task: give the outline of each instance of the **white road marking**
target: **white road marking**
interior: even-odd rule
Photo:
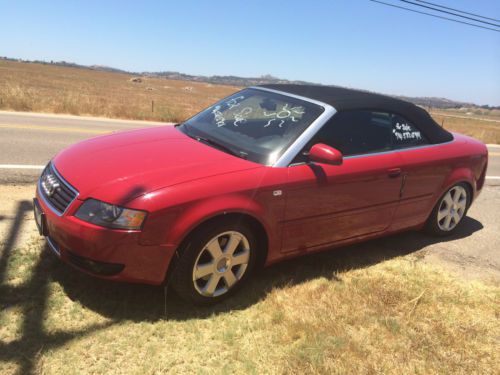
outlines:
[[[0,164],[0,169],[30,169],[41,170],[45,168],[45,166],[41,165],[28,165],[10,164]]]
[[[486,176],[486,179],[489,180],[500,180],[500,176]]]

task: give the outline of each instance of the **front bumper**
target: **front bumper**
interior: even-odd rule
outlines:
[[[97,277],[119,281],[142,283],[157,285],[163,283],[171,258],[175,251],[174,246],[164,245],[154,245],[150,246],[139,244],[140,231],[132,231],[108,229],[84,222],[72,216],[83,202],[78,200],[74,201],[63,215],[56,214],[46,203],[37,189],[36,200],[44,216],[44,235],[51,250],[63,261],[82,271]]]

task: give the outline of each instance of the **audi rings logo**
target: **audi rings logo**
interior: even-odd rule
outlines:
[[[53,174],[49,173],[45,175],[44,175],[41,182],[42,187],[47,196],[51,197],[52,196],[53,196],[56,191],[60,186],[60,185],[57,179]]]

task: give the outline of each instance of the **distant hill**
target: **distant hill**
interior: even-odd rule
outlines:
[[[122,73],[129,73],[125,71],[120,69],[115,68],[102,65],[92,65],[88,67],[88,68],[94,70],[111,72]],[[84,66],[80,66],[78,67],[87,68]]]
[[[145,72],[132,72],[101,65],[93,65],[89,66],[63,61],[52,61],[26,60],[4,57],[0,57],[0,59],[30,63],[46,64],[92,70],[129,74],[139,76],[162,78],[176,80],[199,82],[245,87],[266,84],[319,84],[305,81],[298,81],[283,79],[269,75],[265,75],[258,77],[218,76],[220,75],[211,76],[195,75],[191,75],[173,71]],[[480,105],[456,101],[444,98],[430,97],[417,97],[399,96],[393,95],[393,96],[427,108],[429,107],[442,109],[457,108],[473,108],[500,109],[500,107],[494,107],[486,105]]]
[[[451,99],[432,97],[417,97],[395,96],[397,97],[423,107],[439,108],[444,109],[455,108],[474,107],[495,108],[488,106],[480,106],[472,103],[468,103],[450,100]]]
[[[259,77],[249,77],[227,76],[217,76],[219,75],[212,76],[190,75],[177,72],[166,71],[162,72],[143,72],[142,75],[160,77],[171,79],[201,82],[205,82],[215,84],[223,84],[237,86],[251,86],[265,84],[287,83],[298,84],[314,84],[306,81],[294,81],[278,78],[270,75],[266,75]]]
[[[32,60],[26,60],[13,58],[5,57],[0,56],[0,60],[4,60],[11,61],[29,63],[34,63],[48,65],[53,65],[57,66],[77,68],[111,72],[131,74],[137,74],[133,73],[127,71],[115,68],[102,65],[90,65],[92,66],[83,65],[71,62],[61,61],[54,61]]]

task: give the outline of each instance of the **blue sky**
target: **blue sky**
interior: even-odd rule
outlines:
[[[383,6],[366,0],[284,1],[263,0],[247,1],[190,0],[176,1],[14,1],[0,0],[0,55],[26,59],[63,60],[86,64],[106,65],[133,71],[149,71],[172,70],[191,74],[257,76],[268,74],[287,79],[297,79],[411,96],[437,96],[483,104],[500,105],[500,33],[475,28]],[[437,3],[500,19],[500,0],[430,0]],[[385,0],[400,5],[405,4],[395,0]]]

